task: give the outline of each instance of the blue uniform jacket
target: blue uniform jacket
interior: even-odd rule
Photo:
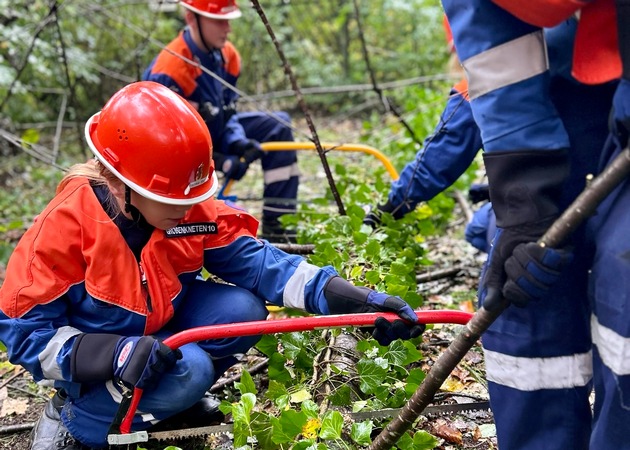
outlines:
[[[328,307],[322,291],[328,279],[337,273],[330,267],[320,268],[307,263],[299,256],[287,254],[253,237],[259,223],[247,213],[213,199],[193,206],[178,226],[166,231],[154,229],[148,242],[143,248],[139,263],[116,225],[103,209],[87,179],[78,178],[69,182],[44,210],[19,242],[8,263],[5,282],[0,288],[0,340],[6,345],[10,361],[27,369],[36,380],[46,379],[71,381],[70,356],[75,336],[84,332],[108,333],[131,336],[155,333],[166,325],[186,295],[188,287],[201,272],[202,268],[228,282],[246,289],[270,303],[298,308],[318,314],[328,314]]]

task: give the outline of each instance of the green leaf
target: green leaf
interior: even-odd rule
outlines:
[[[341,414],[337,411],[328,411],[324,416],[322,423],[320,434],[320,439],[331,440],[340,439],[343,425],[343,418]]]
[[[301,411],[299,412],[293,410],[286,410],[281,413],[279,421],[283,431],[287,436],[291,436],[291,440],[294,440],[297,435],[301,434],[303,426],[305,425],[308,419],[305,413]]]
[[[329,397],[331,404],[338,406],[345,406],[350,404],[351,400],[352,389],[346,383],[335,390]]]
[[[268,371],[270,379],[273,379],[281,383],[288,383],[292,382],[292,378],[285,366],[286,362],[286,358],[279,353],[275,353],[269,358]]]
[[[270,419],[271,416],[261,412],[253,411],[251,414],[251,429],[257,441],[257,448],[266,449],[272,449],[278,447],[272,442],[273,430]]]
[[[262,336],[260,341],[257,343],[255,347],[262,352],[265,356],[270,357],[275,353],[277,353],[278,349],[278,340],[276,336],[270,334]]]
[[[357,364],[357,371],[359,375],[361,391],[367,394],[375,393],[381,389],[383,380],[387,374],[387,370],[380,366],[374,360],[361,359]]]
[[[420,430],[415,433],[413,437],[414,450],[430,450],[435,448],[438,444],[438,440],[432,435],[424,430]]]
[[[350,436],[353,441],[360,445],[367,446],[372,442],[371,438],[371,434],[373,427],[372,421],[363,421],[365,422],[354,423],[352,424]]]
[[[241,378],[240,382],[235,382],[234,384],[237,389],[243,394],[250,393],[256,395],[258,391],[257,390],[255,384],[251,375],[248,371],[244,370],[241,373]]]
[[[278,398],[282,396],[288,396],[289,393],[285,385],[273,379],[270,379],[268,387],[265,393],[265,397],[269,399],[274,401]]]

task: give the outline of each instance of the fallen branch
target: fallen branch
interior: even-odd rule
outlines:
[[[414,394],[402,409],[399,415],[390,422],[374,440],[368,449],[375,450],[389,450],[411,426],[433,399],[435,395],[452,371],[481,336],[502,312],[510,305],[506,301],[494,310],[489,311],[482,307],[478,310],[453,342],[438,359]],[[630,149],[626,148],[612,161],[600,175],[595,178],[551,227],[539,241],[540,246],[558,247],[587,218],[592,215],[604,198],[630,174]]]

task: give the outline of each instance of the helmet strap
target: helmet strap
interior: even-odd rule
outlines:
[[[199,36],[199,38],[209,54],[213,49],[207,44],[203,36],[202,30],[201,27],[200,15],[195,13],[195,17],[197,25],[197,29]]]
[[[131,190],[129,186],[125,185],[125,204],[124,206],[125,212],[130,214],[135,222],[139,222],[142,216],[140,212],[136,207],[131,204]]]

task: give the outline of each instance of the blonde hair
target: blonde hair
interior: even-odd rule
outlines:
[[[69,168],[67,172],[57,186],[56,193],[59,194],[72,179],[79,178],[86,178],[90,181],[92,185],[107,187],[109,194],[104,207],[115,214],[119,214],[121,211],[119,200],[114,193],[124,192],[125,186],[123,182],[119,179],[108,169],[104,166],[96,159],[91,159],[84,163],[75,164]]]

